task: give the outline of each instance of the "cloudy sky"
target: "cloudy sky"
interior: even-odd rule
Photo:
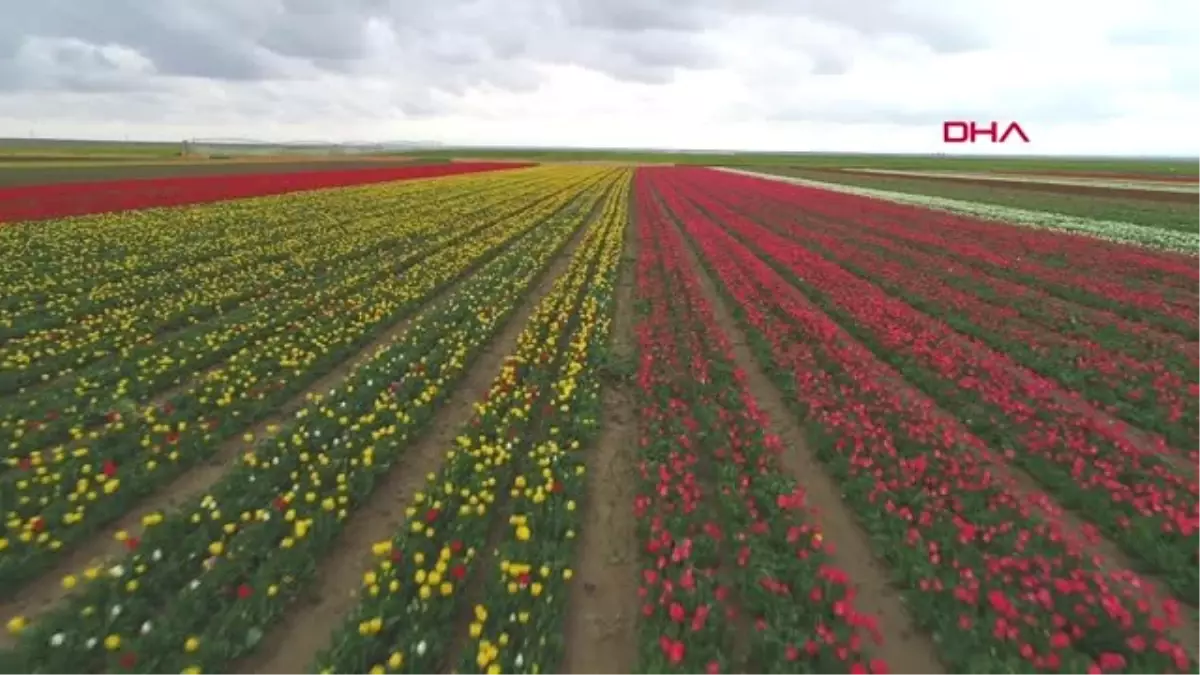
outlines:
[[[943,120],[1018,121],[1032,142],[968,146],[976,152],[1197,155],[1200,151],[1200,67],[1200,2],[1193,0],[468,0],[0,0],[0,136],[165,139],[228,137],[274,140],[434,140],[452,144],[936,152],[962,149],[942,143]]]

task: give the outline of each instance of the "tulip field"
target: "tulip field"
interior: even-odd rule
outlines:
[[[0,555],[0,673],[1076,672],[1197,672],[1200,521],[1200,282],[1196,254],[969,216],[703,167],[457,162],[437,165],[9,187],[0,191]]]

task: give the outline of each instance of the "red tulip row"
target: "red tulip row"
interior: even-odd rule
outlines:
[[[803,220],[805,227],[845,238],[886,254],[926,266],[928,273],[936,275],[952,285],[975,293],[1007,314],[1015,311],[1025,319],[1073,337],[1084,338],[1139,359],[1164,360],[1193,374],[1200,368],[1200,355],[1196,341],[1122,317],[1112,312],[1078,304],[1056,296],[1033,284],[1023,284],[997,275],[980,266],[973,266],[956,257],[951,246],[931,247],[906,239],[897,231],[907,226],[891,221],[863,221],[856,211],[819,215],[812,213],[807,195],[782,191],[769,181],[736,184],[741,204],[751,206],[757,219],[772,216],[794,221],[797,215],[796,203],[804,203]],[[958,242],[958,232],[940,229],[936,214],[924,222],[922,235]],[[1112,277],[1121,273],[1119,269],[1097,272]],[[691,174],[707,182],[713,180],[709,174]]]
[[[917,249],[907,249],[885,238],[863,232],[851,221],[836,221],[820,217],[795,217],[796,209],[805,205],[797,200],[788,208],[756,209],[743,192],[712,192],[724,205],[837,264],[930,315],[1008,355],[1021,364],[1057,382],[1065,389],[1076,391],[1093,404],[1118,417],[1162,436],[1145,434],[1143,445],[1164,453],[1168,442],[1180,454],[1194,453],[1199,443],[1197,412],[1200,396],[1195,365],[1197,352],[1193,344],[1186,359],[1139,359],[1105,347],[1084,335],[1068,335],[1058,331],[1057,326],[1070,321],[1063,319],[1052,325],[1027,319],[998,293],[987,302],[977,289],[990,279],[984,272]],[[948,266],[955,281],[946,279]]]
[[[834,277],[860,310],[857,314],[828,280],[833,275],[828,263],[812,255],[790,266],[795,276],[787,278],[752,252],[731,230],[782,256],[783,246],[772,246],[769,232],[725,211],[720,225],[695,206],[696,202],[720,211],[697,187],[682,188],[671,171],[646,170],[643,179],[664,198],[733,302],[759,359],[772,366],[772,376],[808,420],[822,461],[841,482],[848,505],[856,512],[907,593],[907,605],[916,622],[931,634],[948,669],[959,672],[1034,671],[1149,672],[1194,671],[1197,665],[1170,632],[1182,621],[1174,600],[1154,601],[1140,578],[1124,570],[1110,571],[1066,534],[1045,496],[1021,493],[997,467],[1002,461],[953,417],[945,413],[802,292],[795,282],[817,286],[838,318],[868,321],[890,302],[849,274]],[[946,345],[906,331],[912,322],[897,312],[888,330],[903,338],[887,348],[906,351],[912,345]],[[980,392],[1007,391],[1002,381]],[[1027,404],[1014,402],[1008,412],[1017,413]],[[1035,447],[1009,448],[1032,456]],[[947,362],[970,354],[944,355]],[[965,390],[963,401],[980,400]]]
[[[808,514],[803,490],[779,468],[780,439],[763,431],[768,422],[734,364],[728,339],[716,324],[680,235],[639,179],[637,293],[644,311],[637,325],[641,358],[638,381],[642,412],[639,443],[641,484],[635,508],[643,541],[641,671],[650,672],[885,672],[886,664],[867,655],[864,636],[879,638],[874,619],[855,610],[853,585],[847,574],[833,565]],[[734,638],[743,620],[746,635]]]
[[[702,169],[681,169],[681,177],[701,178],[708,188],[795,203],[802,202],[808,216],[849,219],[861,230],[879,234],[934,252],[951,256],[954,260],[1006,278],[1040,288],[1053,294],[1092,307],[1108,309],[1128,318],[1169,330],[1196,341],[1200,316],[1197,304],[1197,270],[1194,258],[1180,254],[1132,249],[1093,238],[992,223],[859,197],[725,173],[714,176]]]
[[[420,178],[427,178],[465,173],[525,167],[530,164],[495,162],[462,162],[454,163],[347,170],[151,179],[102,181],[11,187],[0,189],[0,222],[54,218],[85,214],[210,202],[307,190]]]
[[[1165,461],[1157,450],[1140,446],[1125,429],[1073,399],[1060,387],[1014,362],[1011,357],[964,337],[944,322],[924,314],[820,255],[734,212],[710,196],[714,190],[695,190],[687,197],[762,254],[810,299],[945,409],[955,414],[964,424],[1041,483],[1062,505],[1085,514],[1122,548],[1164,579],[1181,598],[1193,599],[1197,596],[1196,553],[1200,540],[1197,477]],[[673,201],[682,204],[679,191],[670,190]]]

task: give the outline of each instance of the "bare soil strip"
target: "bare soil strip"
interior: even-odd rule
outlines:
[[[1149,178],[1102,178],[1091,176],[1062,176],[1031,172],[1018,174],[963,171],[939,171],[897,170],[866,168],[845,168],[838,170],[847,173],[915,178],[983,180],[1005,183],[1035,183],[1057,185],[1080,185],[1098,188],[1108,188],[1118,190],[1147,190],[1181,192],[1195,194],[1197,186],[1193,183],[1181,183],[1177,181],[1162,181]]]
[[[633,451],[636,443],[636,412],[629,382],[622,380],[608,383],[602,390],[603,410],[600,435],[588,463],[587,494],[574,581],[570,588],[565,633],[565,658],[562,666],[564,673],[634,673],[637,650],[636,626],[639,607],[636,534],[633,504],[636,479]],[[616,292],[611,351],[615,363],[623,365],[634,356],[634,273],[638,250],[632,211],[625,232],[625,246]]]
[[[835,564],[846,571],[855,583],[859,609],[878,617],[884,644],[872,648],[876,655],[886,661],[894,673],[941,673],[945,671],[928,636],[916,627],[904,606],[900,593],[889,581],[886,564],[876,558],[868,538],[843,502],[840,489],[826,473],[807,444],[806,435],[785,403],[782,395],[759,366],[747,345],[745,336],[686,233],[680,232],[688,243],[687,256],[699,275],[701,285],[712,307],[717,325],[730,336],[735,364],[746,373],[748,386],[770,421],[769,431],[782,439],[785,450],[781,457],[782,466],[798,480],[807,492],[816,513],[818,522]]]
[[[465,379],[431,421],[427,433],[417,440],[379,482],[368,499],[347,523],[336,550],[323,560],[311,588],[312,596],[307,605],[293,608],[284,621],[271,628],[258,648],[234,668],[234,672],[257,673],[305,673],[319,652],[326,647],[334,631],[357,602],[357,591],[362,572],[370,568],[370,544],[391,537],[404,520],[404,510],[413,496],[424,484],[428,473],[437,471],[460,428],[470,421],[474,405],[487,391],[506,357],[515,349],[519,335],[538,304],[550,291],[554,282],[566,269],[587,228],[585,220],[543,275],[535,287],[470,369]]]
[[[1014,175],[1018,176],[1027,175],[1052,176],[1068,178],[1087,178],[1113,180],[1120,180],[1193,184],[1200,182],[1200,176],[1164,173],[1144,172],[1098,171],[1056,170],[1043,169],[1034,170],[988,169],[985,173],[1001,175]]]
[[[1018,179],[998,177],[974,177],[966,175],[936,175],[928,173],[909,173],[851,170],[820,170],[805,172],[814,176],[821,175],[828,176],[835,180],[839,176],[868,176],[875,175],[885,178],[899,178],[930,183],[945,183],[1069,195],[1112,197],[1135,200],[1195,204],[1197,200],[1197,191],[1178,187],[1173,184],[1166,188],[1143,187],[1139,185],[1091,184],[1080,182],[1068,182],[1062,179],[1044,182],[1036,182],[1028,178]]]

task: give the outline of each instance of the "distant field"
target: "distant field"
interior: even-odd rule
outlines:
[[[938,197],[1062,214],[1077,217],[1117,221],[1179,231],[1195,232],[1200,215],[1197,196],[1193,194],[1136,190],[1119,190],[1089,186],[990,180],[966,180],[955,178],[884,175],[834,170],[818,170],[795,167],[769,167],[760,170],[776,174],[847,185]]]
[[[0,165],[0,186],[12,186],[155,178],[228,175],[247,175],[261,173],[286,173],[425,165],[446,162],[442,160],[427,160],[415,161],[401,157],[387,159],[330,159],[248,160],[229,161],[215,160],[188,161],[52,165]]]
[[[181,147],[180,143],[134,142],[110,141],[94,141],[63,139],[44,139],[0,138],[0,160],[5,161],[26,158],[35,160],[90,159],[133,159],[164,158],[178,155]]]
[[[1038,173],[1030,172],[1001,172],[991,171],[977,172],[898,170],[863,168],[848,168],[841,171],[861,174],[938,179],[945,181],[1001,183],[1038,189],[1048,185],[1058,189],[1062,186],[1095,190],[1120,191],[1124,192],[1137,191],[1171,192],[1195,195],[1200,189],[1200,183],[1187,177],[1176,178],[1140,175],[1128,176],[1097,175],[1063,172]]]
[[[381,156],[413,156],[428,160],[447,160],[466,157],[487,161],[509,159],[540,162],[616,162],[638,164],[720,165],[744,167],[846,168],[850,167],[907,170],[1018,172],[1065,172],[1073,175],[1092,174],[1112,176],[1167,176],[1194,180],[1200,177],[1200,163],[1195,159],[1077,158],[1047,157],[951,157],[927,155],[881,155],[859,154],[726,152],[678,152],[651,150],[556,149],[534,148],[477,148],[460,147],[390,153]],[[14,162],[60,163],[65,162],[118,162],[168,159],[179,156],[181,143],[60,140],[46,139],[0,139],[0,166]],[[254,148],[252,144],[234,147]]]
[[[859,167],[892,169],[980,171],[1063,172],[1128,175],[1133,174],[1189,176],[1200,176],[1200,164],[1190,159],[1169,159],[982,157],[952,157],[921,155],[887,155],[808,153],[725,153],[642,151],[509,149],[447,149],[412,153],[423,158],[444,158],[464,156],[495,161],[502,158],[512,158],[543,162],[564,161],[621,161],[633,163],[666,163],[694,165],[753,166],[785,166],[801,168],[838,168]]]

